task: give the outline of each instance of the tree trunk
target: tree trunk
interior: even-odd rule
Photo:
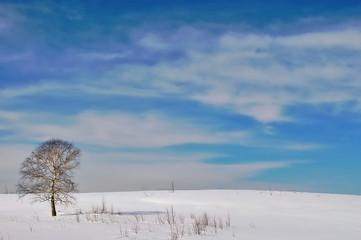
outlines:
[[[53,194],[51,197],[51,206],[52,216],[56,216],[55,201]]]

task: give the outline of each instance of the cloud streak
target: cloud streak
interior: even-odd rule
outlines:
[[[101,146],[118,147],[136,147],[140,148],[155,147],[162,147],[192,143],[213,144],[223,143],[235,141],[243,142],[247,136],[247,132],[224,132],[214,133],[212,130],[197,124],[178,119],[168,117],[155,113],[132,114],[113,112],[96,112],[83,112],[74,117],[48,116],[50,119],[39,118],[35,115],[25,113],[7,112],[0,112],[0,121],[4,121],[4,129],[14,132],[11,138],[16,139],[30,139],[38,141],[44,141],[50,138],[56,137],[87,144],[92,144]],[[57,119],[57,122],[62,121],[62,124],[52,123],[52,119]],[[4,139],[9,139],[5,136]]]
[[[233,33],[226,33],[214,36],[207,49],[192,47],[185,49],[179,48],[183,52],[184,58],[155,63],[154,65],[114,63],[112,68],[90,83],[88,79],[77,79],[69,85],[59,82],[52,85],[47,83],[16,89],[1,90],[1,96],[10,98],[24,95],[45,94],[50,90],[55,94],[64,92],[77,91],[93,95],[111,95],[166,98],[170,96],[198,102],[250,117],[262,123],[292,121],[296,118],[288,113],[286,109],[299,105],[306,104],[310,105],[331,104],[336,107],[342,105],[344,111],[359,111],[361,98],[358,93],[361,87],[359,79],[361,72],[357,65],[361,63],[360,50],[361,32],[355,29],[346,30],[296,34],[289,36],[279,36]],[[98,61],[114,59],[123,56],[117,52],[99,53],[81,53],[85,61]],[[152,37],[144,38],[153,41],[162,42],[162,35],[157,36],[153,32]],[[352,109],[348,108],[344,104],[355,100],[357,107]],[[165,51],[159,47],[151,47],[155,51]]]

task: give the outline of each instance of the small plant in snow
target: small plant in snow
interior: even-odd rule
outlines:
[[[150,223],[148,223],[148,231],[150,232],[154,232],[154,227],[153,229]]]
[[[81,210],[77,209],[75,215],[75,221],[78,223],[80,223],[80,218]]]
[[[196,217],[194,220],[194,222],[192,224],[193,229],[193,233],[196,235],[201,235],[204,231],[205,233],[206,227],[207,226],[205,226],[202,218],[200,217]]]
[[[176,214],[174,210],[174,208],[172,205],[171,207],[166,209],[166,219],[169,225],[170,224],[174,224],[176,220]]]
[[[215,215],[214,215],[210,222],[210,225],[213,229],[215,233],[216,235],[218,231],[218,229],[217,231],[218,227],[217,220]]]
[[[202,219],[204,227],[205,226],[209,226],[209,218],[207,212],[204,212],[202,217],[204,217]]]
[[[140,222],[140,216],[135,212],[134,211],[133,215],[136,221],[136,222]]]
[[[186,234],[190,237],[196,235],[218,234],[219,231],[225,228],[229,228],[231,225],[231,221],[230,214],[226,215],[226,219],[216,215],[211,215],[206,211],[201,212],[200,214],[192,213],[185,218],[183,214],[178,213],[173,206],[167,207],[164,213],[156,211],[152,221],[146,221],[143,214],[134,211],[131,215],[113,214],[113,207],[108,208],[104,197],[102,201],[99,205],[92,204],[90,211],[85,211],[83,219],[93,223],[121,224],[119,226],[120,238],[129,238],[129,233],[136,234],[146,232],[149,234],[156,232],[154,228],[155,224],[162,225],[167,225],[169,228],[169,232],[168,239],[175,240],[183,239]],[[80,223],[81,219],[81,211],[77,209],[75,216],[75,221]],[[127,229],[126,224],[129,224],[130,228]]]
[[[226,227],[229,228],[231,227],[231,218],[229,213],[227,214]]]
[[[221,228],[221,231],[224,227],[223,219],[220,217],[218,219],[218,226],[220,230]]]
[[[160,215],[158,211],[157,212],[157,220],[158,224],[162,224],[161,225],[165,224],[165,222],[164,218]]]
[[[180,223],[184,225],[185,221],[185,219],[184,215],[180,214],[179,213],[178,218]]]
[[[114,213],[113,203],[111,203],[110,214],[113,215]]]
[[[105,214],[103,213],[108,213],[108,211],[104,197],[102,199],[102,204],[100,213]]]
[[[137,223],[133,226],[132,230],[133,230],[135,234],[138,234],[140,230],[140,228],[138,224]]]
[[[121,238],[126,237],[128,238],[129,236],[128,229],[127,231],[126,224],[124,228],[123,229],[121,224],[119,227],[120,227],[120,237],[123,237]]]

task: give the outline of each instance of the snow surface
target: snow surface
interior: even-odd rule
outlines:
[[[140,239],[205,239],[280,240],[302,240],[306,239],[329,240],[361,240],[361,196],[290,192],[283,192],[232,190],[199,190],[197,191],[177,191],[173,193],[166,191],[127,192],[107,193],[82,193],[76,194],[78,201],[75,206],[57,206],[58,217],[50,217],[50,208],[48,203],[37,203],[31,204],[31,198],[25,198],[18,201],[17,195],[11,194],[0,194],[0,240],[37,239],[87,239]],[[211,222],[216,219],[217,227],[207,226],[200,236],[195,234],[194,227],[195,219],[200,219],[206,214]],[[175,214],[175,224],[167,224],[166,212],[171,213],[172,208]],[[104,204],[104,213],[94,213],[101,210]]]

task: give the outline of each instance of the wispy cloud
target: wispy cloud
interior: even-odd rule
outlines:
[[[340,29],[342,30],[335,30],[323,32],[306,33],[295,36],[281,37],[276,41],[285,46],[293,47],[297,47],[305,49],[307,48],[318,49],[341,48],[345,49],[356,50],[361,50],[360,42],[361,40],[361,32],[355,29],[344,29],[346,30]]]
[[[262,123],[289,121],[294,121],[296,117],[289,114],[286,110],[291,107],[302,104],[315,105],[327,103],[339,108],[343,107],[345,111],[356,111],[360,107],[349,109],[344,103],[355,101],[358,106],[360,101],[359,91],[361,87],[359,79],[361,71],[357,66],[361,61],[360,54],[355,54],[361,51],[358,43],[361,38],[361,34],[356,28],[336,31],[326,31],[318,33],[304,33],[284,36],[261,35],[230,32],[207,37],[212,39],[205,48],[190,47],[185,49],[179,48],[185,57],[165,60],[152,64],[112,63],[107,70],[97,75],[96,79],[92,76],[76,78],[69,85],[59,82],[51,86],[47,83],[16,89],[8,89],[0,91],[2,96],[15,97],[23,95],[37,94],[52,89],[56,95],[64,91],[75,90],[94,95],[103,94],[108,94],[143,97],[155,96],[160,97],[167,97],[171,96],[194,101],[248,116]],[[101,61],[122,58],[122,53],[108,51],[104,53],[88,52],[81,51],[82,61]],[[164,43],[162,34],[157,35],[153,32],[144,38],[149,43]],[[167,49],[152,46],[152,49],[163,51]],[[91,78],[93,83],[88,83]]]
[[[152,34],[149,34],[145,36],[139,41],[139,45],[143,47],[155,50],[166,50],[170,47],[169,46],[167,43],[157,36]]]
[[[0,116],[0,120],[5,121],[8,129],[14,132],[11,138],[20,139],[18,138],[40,141],[46,140],[50,138],[57,137],[86,144],[93,144],[102,146],[135,147],[161,147],[184,144],[195,143],[204,143],[209,144],[222,143],[234,141],[243,142],[247,135],[246,133],[222,132],[216,133],[205,127],[189,122],[160,115],[156,113],[131,114],[127,113],[107,112],[84,112],[74,116],[62,117],[58,115],[54,116],[48,115],[46,119],[44,114],[41,119],[35,115],[25,113],[5,112],[1,112]],[[63,123],[59,123],[61,117]],[[57,122],[53,122],[54,118]]]
[[[360,55],[355,53],[360,51],[358,43],[361,33],[353,28],[345,31],[335,31],[287,36],[251,35],[228,33],[215,38],[211,45],[214,49],[205,51],[192,48],[185,50],[185,59],[157,63],[153,65],[115,65],[110,71],[106,71],[94,84],[84,83],[79,79],[74,87],[92,94],[108,94],[131,95],[141,97],[153,96],[164,97],[171,95],[230,110],[236,113],[251,117],[263,123],[294,120],[295,116],[287,114],[286,109],[298,104],[307,104],[314,105],[328,103],[335,105],[351,101],[360,101],[359,91],[361,87],[359,80],[360,70],[356,66],[361,62]],[[112,59],[118,57],[117,53],[108,53],[104,55],[89,53],[90,58]],[[348,111],[353,109],[344,109]]]
[[[23,53],[7,54],[9,55],[4,54],[1,56],[0,57],[0,63],[8,63],[18,61],[24,60],[29,58],[30,54],[30,53],[25,52],[27,53]],[[1,24],[0,26],[0,31],[1,29]]]
[[[89,53],[78,54],[78,56],[77,57],[81,59],[83,61],[107,61],[121,59],[125,58],[129,53],[125,52],[121,53],[117,53],[111,52],[112,53],[102,52],[87,52]]]
[[[294,144],[286,145],[286,149],[301,151],[317,150],[319,149],[326,148],[326,146],[318,144],[307,144],[297,143],[299,144]]]

